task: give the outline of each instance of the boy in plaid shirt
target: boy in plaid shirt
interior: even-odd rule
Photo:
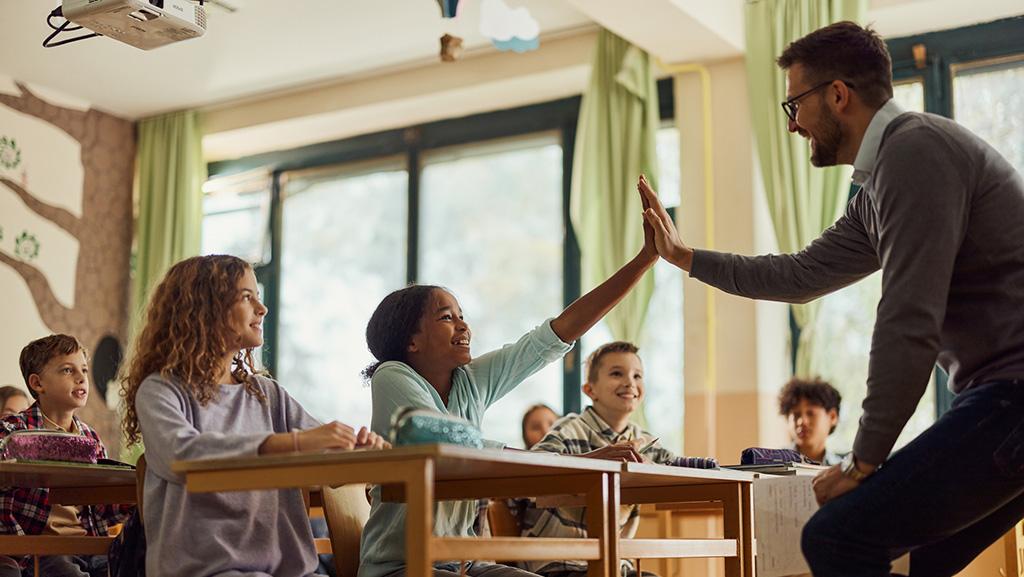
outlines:
[[[75,412],[86,405],[90,387],[88,379],[88,360],[86,352],[76,338],[66,335],[53,335],[30,342],[21,352],[20,367],[29,390],[36,402],[23,412],[6,417],[0,424],[0,439],[18,430],[49,429],[87,436],[99,442],[100,458],[106,458],[106,451],[96,433],[76,416]],[[77,507],[49,503],[49,489],[8,487],[0,491],[0,534],[15,535],[38,535],[43,534],[72,536],[79,535],[100,536],[107,535],[109,526],[122,523],[134,507],[122,505],[85,506]],[[40,558],[40,574],[50,577],[96,577],[107,574],[105,556],[86,557],[52,556]],[[0,556],[0,577],[19,577],[30,558],[15,559]]]
[[[685,466],[716,466],[715,460],[677,457],[656,443],[647,446],[654,438],[628,419],[640,405],[644,393],[643,366],[634,344],[618,341],[603,345],[593,352],[586,361],[587,382],[582,387],[593,403],[580,414],[569,414],[557,421],[551,430],[532,450],[597,458]],[[514,502],[523,536],[577,538],[586,536],[585,508],[577,507],[538,510],[531,499],[521,499]],[[586,561],[566,560],[562,561],[533,561],[521,563],[523,568],[546,577],[581,577],[587,575]],[[639,525],[639,506],[622,506],[619,518],[620,537],[633,538]],[[623,560],[622,575],[629,577],[636,575],[630,562]]]

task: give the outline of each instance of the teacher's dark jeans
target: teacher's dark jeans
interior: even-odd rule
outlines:
[[[855,490],[825,504],[808,522],[802,533],[802,550],[815,577],[889,577],[891,560],[911,552],[910,571],[912,577],[934,577],[953,576],[1024,517],[1024,381],[1000,381],[976,385],[956,398],[951,409],[907,446],[893,454],[880,469]]]

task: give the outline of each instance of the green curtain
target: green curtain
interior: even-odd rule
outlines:
[[[138,131],[139,140],[137,156],[137,198],[139,209],[136,233],[136,255],[132,287],[132,317],[136,321],[146,304],[149,292],[170,266],[180,260],[199,253],[202,218],[202,185],[207,176],[203,154],[198,114],[194,111],[184,111],[146,119],[139,122]]]
[[[636,190],[636,180],[642,172],[656,188],[657,169],[656,134],[660,123],[656,80],[648,54],[605,29],[598,36],[589,85],[583,97],[576,133],[571,195],[571,218],[581,248],[584,291],[604,281],[637,253],[643,245],[641,206]],[[616,340],[638,341],[654,287],[653,275],[649,272],[629,295],[604,318]]]
[[[199,254],[202,217],[202,185],[207,176],[201,143],[202,133],[196,111],[185,111],[144,119],[139,122],[136,167],[136,200],[138,207],[130,305],[129,334],[132,338],[140,325],[149,293],[170,266],[182,259]],[[139,443],[130,448],[122,446],[121,460],[135,463],[145,448]]]
[[[748,0],[745,6],[746,58],[752,117],[764,187],[778,245],[782,252],[799,252],[842,214],[848,197],[850,169],[846,167],[815,168],[810,164],[809,145],[801,136],[787,132],[787,118],[779,103],[786,98],[786,76],[774,61],[789,43],[821,27],[841,20],[864,21],[867,0]],[[820,302],[793,306],[795,321],[801,330],[799,342],[792,345],[796,348],[796,374],[808,376],[814,357],[814,329]]]

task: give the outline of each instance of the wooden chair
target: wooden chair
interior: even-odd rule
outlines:
[[[329,530],[331,545],[334,555],[334,564],[338,577],[356,577],[359,568],[361,534],[369,515],[370,505],[366,495],[366,486],[362,484],[351,484],[335,488],[325,486],[321,488],[322,503]]]
[[[521,532],[518,521],[508,506],[507,501],[503,499],[495,499],[490,502],[487,510],[488,520],[491,530],[492,537],[519,537]]]

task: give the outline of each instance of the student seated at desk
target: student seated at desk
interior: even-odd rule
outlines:
[[[11,385],[0,386],[0,418],[15,414],[20,413],[27,409],[31,404],[29,397],[22,389]]]
[[[485,410],[546,365],[564,356],[575,342],[625,296],[654,262],[653,233],[645,226],[645,245],[638,255],[606,281],[570,305],[555,318],[542,324],[513,343],[473,359],[470,352],[471,332],[456,298],[441,287],[416,285],[388,294],[372,315],[366,331],[368,348],[378,361],[364,372],[370,378],[373,408],[372,429],[379,434],[387,434],[395,411],[404,407],[425,408],[467,419],[479,428]],[[397,577],[405,574],[405,505],[382,502],[379,487],[372,490],[372,504],[369,518],[362,535],[360,577]],[[434,535],[456,537],[476,536],[472,528],[478,512],[478,500],[439,502],[435,508]],[[466,570],[471,577],[527,577],[533,574],[507,566],[473,561]],[[435,564],[435,576],[459,575],[459,563]]]
[[[90,392],[87,352],[74,336],[58,334],[31,341],[21,352],[19,365],[28,389],[36,402],[22,412],[5,417],[0,424],[0,439],[18,430],[51,429],[89,437],[99,442],[100,458],[106,458],[106,451],[97,434],[74,414],[85,406]],[[134,507],[114,505],[92,506],[71,506],[50,504],[48,488],[9,488],[0,493],[0,533],[10,535],[106,536],[109,526],[123,522]],[[40,558],[40,574],[50,577],[107,576],[106,557],[49,556]],[[14,559],[0,555],[0,577],[19,577],[30,558]]]
[[[794,377],[784,386],[779,395],[779,411],[787,420],[789,434],[794,444],[793,448],[812,461],[825,465],[836,465],[842,461],[843,455],[827,449],[827,439],[834,432],[838,422],[841,399],[840,393],[829,383],[817,378],[808,380]]]
[[[326,424],[317,421],[275,381],[256,372],[252,352],[263,344],[262,323],[268,309],[260,302],[253,268],[234,256],[214,255],[190,258],[174,265],[153,292],[144,324],[137,337],[121,383],[126,409],[123,426],[129,445],[145,440],[147,468],[144,486],[144,523],[147,540],[146,573],[148,577],[208,575],[307,577],[314,575],[318,561],[305,504],[300,489],[199,494],[187,492],[183,476],[170,470],[175,460],[239,457],[320,449],[385,448],[386,443],[364,428],[358,431],[337,421]]]
[[[530,407],[524,414],[522,422],[522,435],[524,443],[524,447],[528,450],[541,441],[550,430],[553,425],[560,417],[554,410],[545,404],[537,404]]]
[[[589,356],[585,363],[586,381],[582,389],[593,403],[580,414],[570,414],[557,421],[549,433],[532,450],[614,460],[648,461],[660,464],[677,464],[677,457],[656,443],[646,446],[655,438],[630,421],[631,414],[641,405],[644,393],[643,365],[636,346],[627,342],[617,341],[602,345]],[[523,536],[535,537],[586,538],[586,511],[583,507],[540,509],[529,498],[514,501]],[[583,577],[587,571],[587,562],[579,560],[533,561],[523,563],[524,568],[547,577]],[[639,526],[639,505],[623,506],[619,519],[619,533],[622,538],[633,538]],[[623,560],[622,575],[635,576],[632,565]]]

